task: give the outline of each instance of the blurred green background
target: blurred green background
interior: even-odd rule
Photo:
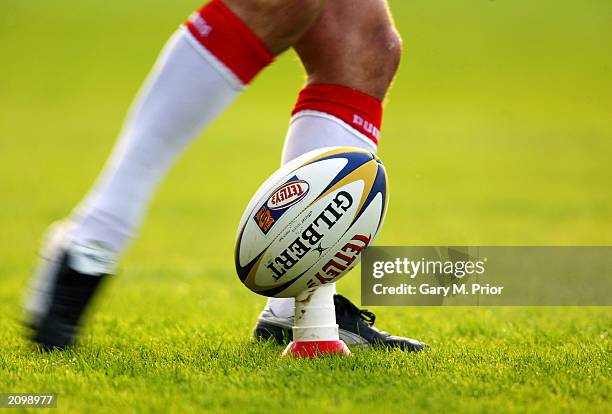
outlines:
[[[386,106],[380,153],[390,172],[392,202],[388,224],[378,242],[382,244],[466,243],[475,244],[600,244],[611,243],[612,113],[612,2],[593,0],[580,2],[537,1],[408,2],[390,1],[404,44],[404,59]],[[2,236],[12,247],[3,253],[2,265],[19,262],[49,221],[64,216],[89,187],[111,148],[129,104],[163,43],[198,1],[62,1],[56,2],[4,0],[0,24],[0,38],[3,56],[0,68],[0,175],[1,211],[4,225]],[[237,219],[254,189],[277,166],[290,111],[304,76],[293,52],[285,54],[255,82],[238,102],[197,141],[160,189],[141,239],[127,260],[150,255],[148,240],[156,236],[169,255],[224,266],[229,262]]]
[[[457,1],[389,1],[404,42],[404,59],[386,105],[380,152],[391,178],[391,206],[379,245],[477,244],[492,245],[610,245],[612,238],[612,2],[606,0],[564,1]],[[34,263],[40,237],[49,222],[66,216],[91,185],[111,148],[130,103],[165,40],[200,2],[183,0],[165,1],[74,0],[42,1],[2,0],[0,18],[0,325],[3,334],[0,341],[0,386],[28,388],[49,385],[50,378],[62,377],[64,357],[55,355],[58,365],[41,371],[41,360],[31,361],[17,324],[19,298]],[[288,52],[263,73],[231,109],[212,125],[186,154],[159,190],[141,235],[124,259],[122,273],[111,285],[90,328],[89,346],[103,345],[115,350],[159,340],[168,349],[183,341],[189,349],[221,339],[243,344],[264,301],[243,288],[233,273],[232,250],[236,227],[243,208],[259,184],[277,168],[290,111],[305,77],[294,53]],[[550,335],[553,348],[571,338],[599,349],[612,321],[609,310],[409,309],[378,309],[384,329],[425,339],[447,353],[434,367],[441,371],[453,348],[485,353],[515,348],[516,343],[497,338],[500,332],[516,331],[516,335]],[[595,388],[567,391],[596,409],[609,387],[609,371],[597,371],[602,361],[587,352],[596,372],[584,380]],[[77,383],[87,390],[89,371],[72,366],[74,381],[55,388],[70,390]],[[359,279],[355,273],[341,281],[339,289],[357,300]],[[496,377],[500,367],[484,364],[483,378]],[[586,372],[570,370],[560,383],[571,383]],[[467,368],[448,368],[449,378],[462,379]],[[483,332],[481,322],[496,328]],[[605,360],[610,363],[607,338]]]

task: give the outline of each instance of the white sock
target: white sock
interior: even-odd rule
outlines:
[[[382,119],[382,106],[379,100],[363,93],[340,85],[326,84],[307,85],[300,93],[289,127],[284,146],[282,160],[283,164],[305,153],[318,148],[334,146],[351,146],[376,152]],[[270,311],[279,318],[289,318],[294,316],[295,304],[294,298],[269,298],[266,305],[265,310]],[[330,295],[335,294],[335,282],[334,289],[329,289]]]
[[[120,252],[135,233],[145,213],[151,197],[159,182],[177,158],[199,133],[201,129],[229,105],[239,93],[240,85],[229,81],[209,62],[189,39],[189,34],[180,29],[170,40],[137,99],[113,153],[95,187],[77,209],[75,216],[76,226],[73,237],[77,241],[85,242],[89,240],[103,241],[115,251]]]
[[[189,20],[169,41],[135,102],[119,140],[104,170],[94,188],[75,210],[73,217],[75,226],[71,236],[75,243],[84,244],[99,243],[119,255],[138,230],[155,189],[178,157],[202,130],[226,108],[261,69],[271,62],[273,57],[257,37],[221,1],[213,1],[192,15]]]

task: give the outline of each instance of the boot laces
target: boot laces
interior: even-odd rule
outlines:
[[[360,309],[355,305],[348,299],[342,295],[336,294],[334,298],[336,309],[344,312],[348,314],[357,316],[365,323],[369,326],[373,326],[375,322],[376,318],[375,314],[371,312],[366,309]]]

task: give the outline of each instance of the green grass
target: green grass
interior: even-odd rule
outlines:
[[[126,109],[160,47],[181,19],[199,4],[195,1],[60,0],[56,2],[5,0],[0,25],[0,247],[0,392],[58,392],[60,412],[347,412],[612,412],[612,362],[609,336],[612,314],[609,308],[375,308],[381,329],[427,341],[432,349],[419,355],[355,350],[353,358],[301,361],[279,359],[280,347],[250,342],[249,333],[265,300],[244,289],[232,271],[233,237],[242,209],[259,183],[277,167],[289,111],[303,77],[293,53],[280,58],[195,144],[169,176],[156,197],[140,238],[124,259],[121,272],[99,298],[78,350],[40,355],[21,337],[19,302],[34,262],[40,236],[50,222],[66,215],[87,190],[111,148]],[[609,27],[612,6],[606,1],[394,1],[390,2],[405,43],[405,58],[387,106],[380,154],[391,174],[391,208],[378,244],[412,245],[447,244],[604,245],[612,244],[612,165],[612,32]],[[338,289],[355,299],[360,295],[356,273],[342,280]]]

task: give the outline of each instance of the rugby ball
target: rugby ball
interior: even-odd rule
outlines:
[[[371,244],[381,227],[386,213],[388,198],[388,180],[382,161],[369,151],[351,147],[327,147],[310,152],[286,164],[277,171],[258,189],[245,210],[238,229],[235,250],[235,264],[238,275],[243,284],[256,293],[270,297],[293,297],[306,290],[313,289],[320,285],[335,282],[357,264],[364,249]]]

